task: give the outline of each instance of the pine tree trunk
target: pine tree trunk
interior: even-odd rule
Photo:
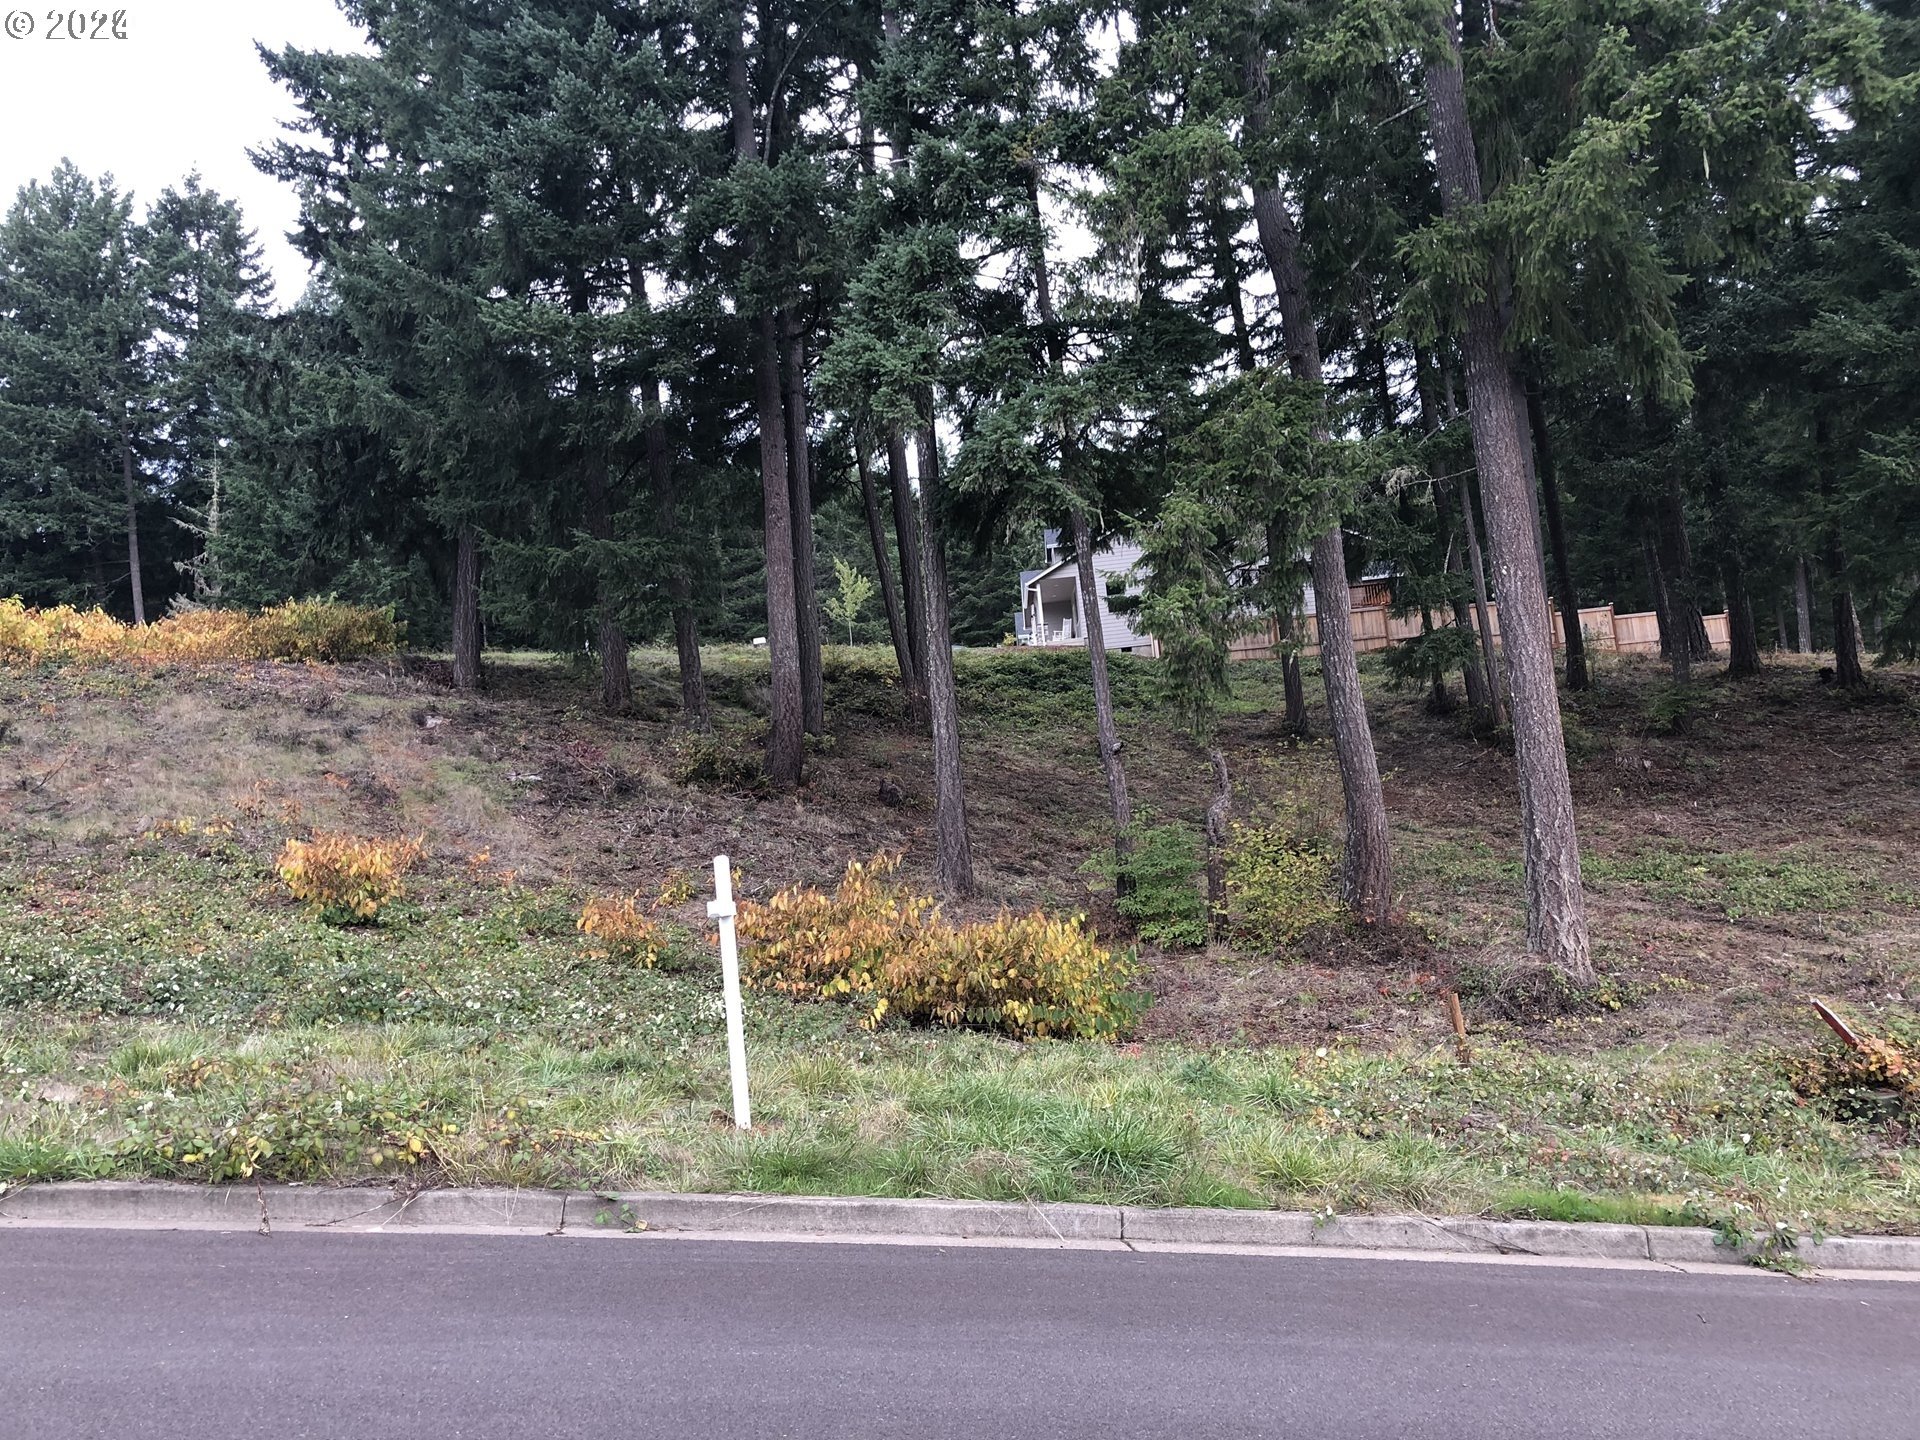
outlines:
[[[1669,648],[1669,659],[1672,679],[1676,685],[1685,686],[1691,682],[1692,674],[1692,648],[1690,644],[1681,642],[1681,637],[1676,636],[1676,643]]]
[[[1351,635],[1350,601],[1342,529],[1337,523],[1314,542],[1311,554],[1323,679],[1328,696],[1334,745],[1342,782],[1347,831],[1341,876],[1343,898],[1365,924],[1387,920],[1392,899],[1389,833],[1383,793]],[[1322,366],[1297,228],[1276,187],[1260,184],[1253,193],[1257,231],[1273,277],[1290,369],[1295,377],[1318,387],[1322,382]]]
[[[1841,687],[1859,689],[1866,685],[1856,613],[1847,579],[1844,553],[1836,538],[1829,538],[1826,556],[1826,565],[1832,585],[1831,611],[1834,634],[1835,680]]]
[[[1459,512],[1453,484],[1443,476],[1434,478],[1436,506],[1446,525],[1447,546],[1445,568],[1449,575],[1464,575],[1461,555],[1465,540],[1454,528],[1453,517]],[[1488,675],[1477,643],[1470,658],[1461,666],[1468,707],[1476,721],[1494,722],[1488,700]],[[1424,352],[1415,348],[1416,389],[1423,431],[1429,437],[1439,434],[1442,419],[1433,392],[1435,373]],[[1450,602],[1454,627],[1468,636],[1474,635],[1474,623],[1470,616],[1470,606],[1455,584]],[[1483,576],[1476,570],[1476,585],[1484,585]],[[1449,385],[1443,371],[1438,378]]]
[[[1775,594],[1776,606],[1776,641],[1775,650],[1776,654],[1787,652],[1791,647],[1786,620],[1785,602],[1777,590]]]
[[[1486,666],[1486,710],[1498,727],[1503,715],[1500,693],[1500,664],[1494,655],[1494,602],[1486,586],[1486,558],[1480,549],[1480,522],[1473,517],[1473,480],[1463,480],[1459,489],[1459,516],[1467,531],[1467,566],[1473,570],[1473,610],[1480,635],[1480,662]]]
[[[458,690],[471,691],[478,688],[481,679],[480,584],[481,565],[477,533],[471,523],[463,523],[457,528],[455,568],[453,579],[451,621],[452,625],[453,683]]]
[[[608,482],[608,458],[604,439],[605,419],[599,412],[599,374],[589,349],[576,375],[577,393],[588,418],[589,441],[581,462],[585,526],[590,537],[605,547],[616,539]],[[596,650],[600,660],[603,708],[618,715],[631,709],[632,699],[628,640],[618,617],[616,589],[605,554],[596,558]],[[578,319],[591,314],[591,298],[584,271],[575,265],[568,273],[569,312]]]
[[[657,377],[647,376],[642,388],[647,463],[657,528],[667,551],[667,587],[675,636],[683,716],[689,727],[705,731],[711,724],[699,642],[698,623],[692,600],[692,583],[682,539],[671,454],[667,438]]]
[[[799,786],[803,772],[805,723],[799,619],[797,615],[790,480],[785,438],[785,416],[781,386],[778,323],[772,311],[758,317],[756,385],[761,457],[771,711],[766,770],[775,789],[788,790]]]
[[[947,574],[940,511],[940,465],[931,394],[921,395],[923,424],[917,435],[920,469],[920,540],[923,599],[928,631],[925,660],[933,742],[935,797],[936,881],[946,896],[964,899],[975,890],[960,751],[957,695],[950,635]]]
[[[1096,735],[1102,767],[1108,790],[1120,884],[1126,886],[1130,879],[1126,869],[1132,853],[1132,811],[1115,718],[1107,654],[1099,608],[1099,588],[1093,565],[1094,555],[1091,527],[1083,507],[1075,505],[1070,516],[1090,666],[1096,713]]]
[[[1061,480],[1074,499],[1069,518],[1075,553],[1079,593],[1096,710],[1096,737],[1109,794],[1114,831],[1118,892],[1124,894],[1131,889],[1132,811],[1115,719],[1094,557],[1092,530],[1085,501],[1080,497],[1076,437],[1063,425],[1059,436]],[[1053,305],[1037,168],[1030,166],[1026,173],[1029,213],[1037,235],[1031,251],[1037,305],[1050,372],[1057,384],[1066,381],[1067,336]]]
[[[1504,712],[1494,645],[1491,611],[1492,602],[1476,513],[1475,488],[1472,476],[1463,477],[1459,492],[1459,504],[1466,544],[1466,559],[1470,566],[1478,637],[1478,652],[1491,722],[1496,727],[1501,723]],[[1442,389],[1444,414],[1449,425],[1460,419],[1453,377],[1444,361],[1438,366],[1438,376]]]
[[[905,438],[898,428],[888,427],[887,460],[897,543],[900,550],[902,589],[919,688],[908,695],[911,708],[923,722],[931,717],[931,675],[928,667],[930,616],[925,605],[930,585],[921,565],[925,540],[916,533],[915,504],[910,486]],[[904,174],[909,168],[912,135],[904,123],[887,136],[891,153],[890,166],[897,174]],[[899,43],[902,31],[897,8],[882,4],[880,14],[883,40],[889,49]],[[944,569],[939,586],[944,607],[946,591]]]
[[[1797,632],[1797,649],[1799,654],[1810,655],[1814,650],[1810,572],[1806,556],[1796,556],[1794,577]]]
[[[1552,550],[1555,586],[1565,640],[1567,687],[1571,692],[1589,689],[1590,681],[1578,596],[1572,572],[1554,456],[1542,398],[1536,389],[1527,389],[1527,407],[1538,478],[1547,520],[1547,531]]]
[[[870,461],[864,447],[856,440],[856,461],[864,514],[877,571],[890,636],[895,651],[904,693],[910,694],[918,687],[911,645],[889,555],[886,531]]]
[[[1669,577],[1669,606],[1679,634],[1684,634],[1692,659],[1704,659],[1711,655],[1711,644],[1706,632],[1694,567],[1683,498],[1677,471],[1669,469],[1666,480],[1668,521],[1673,542],[1674,567]]]
[[[800,672],[800,641],[795,599],[795,571],[779,324],[775,313],[767,309],[754,318],[755,392],[760,447],[771,701],[766,773],[775,789],[791,790],[801,783],[804,759],[804,716]],[[731,33],[728,72],[735,165],[764,164],[757,150],[748,75],[743,5],[736,6]],[[759,248],[757,238],[748,234],[741,247],[751,254]]]
[[[618,617],[610,581],[604,573],[599,577],[597,640],[601,667],[603,707],[611,713],[626,713],[632,705],[628,639]],[[615,535],[607,482],[606,452],[596,446],[585,460],[584,482],[588,533],[597,541],[611,543]]]
[[[1296,631],[1296,611],[1290,606],[1276,607],[1275,620],[1276,634],[1280,644],[1284,705],[1284,727],[1287,733],[1297,739],[1311,739],[1312,729],[1306,701],[1301,660],[1295,641]]]
[[[791,485],[790,513],[793,535],[796,617],[799,631],[800,665],[804,726],[807,733],[822,734],[825,730],[821,616],[818,600],[811,490],[810,424],[806,393],[804,336],[790,314],[782,313],[782,327],[786,337],[786,404],[789,429],[788,456]]]
[[[1462,677],[1469,709],[1476,718],[1484,717],[1492,724],[1492,710],[1489,703],[1487,678],[1477,642],[1473,646],[1474,654],[1462,667]],[[1465,634],[1473,635],[1473,624],[1470,605],[1462,597],[1456,596],[1451,601],[1454,626]],[[1449,555],[1448,568],[1455,573],[1460,573],[1460,558],[1456,552]]]
[[[1298,587],[1294,579],[1295,560],[1288,550],[1285,537],[1291,529],[1286,517],[1282,515],[1269,520],[1266,533],[1266,553],[1272,613],[1282,669],[1285,731],[1298,739],[1310,738],[1311,728],[1305,698],[1300,658],[1294,642],[1298,604]]]
[[[918,722],[925,724],[929,715],[927,695],[928,683],[926,667],[927,641],[926,587],[921,564],[921,550],[904,438],[897,429],[889,428],[887,452],[888,487],[892,504],[896,541],[900,556],[902,596],[908,636],[914,663],[914,680],[908,695],[910,710]]]
[[[1489,701],[1489,677],[1481,644],[1477,639],[1472,646],[1472,654],[1462,665],[1462,676],[1469,708],[1476,720],[1497,724],[1493,708]],[[1448,518],[1447,573],[1464,577],[1461,552],[1465,549],[1464,538],[1456,535],[1450,519],[1459,510],[1451,483],[1436,480],[1436,502],[1442,514]],[[1459,591],[1457,581],[1451,599],[1454,627],[1471,638],[1476,634],[1475,615],[1477,607],[1470,604]],[[1484,590],[1484,575],[1476,571],[1473,583],[1476,591]]]
[[[1504,264],[1496,264],[1491,292],[1468,305],[1463,342],[1472,429],[1498,592],[1512,712],[1528,899],[1528,947],[1578,984],[1592,983],[1590,940],[1581,885],[1578,840],[1558,701],[1547,605],[1532,515],[1535,493],[1526,428],[1525,403],[1505,346],[1507,285]],[[1445,214],[1463,219],[1481,206],[1480,170],[1467,106],[1456,20],[1450,13],[1441,20],[1443,51],[1426,63],[1427,110]]]
[[[1209,206],[1208,220],[1212,253],[1211,257],[1216,279],[1227,300],[1231,318],[1236,362],[1242,373],[1250,373],[1256,368],[1257,359],[1253,346],[1232,238],[1223,205],[1216,201]]]
[[[1210,937],[1217,940],[1225,936],[1228,923],[1228,903],[1226,881],[1226,860],[1230,837],[1232,788],[1225,757],[1219,749],[1208,752],[1215,780],[1215,793],[1207,809],[1205,825],[1206,857],[1205,865],[1208,900],[1208,928]]]
[[[1486,570],[1475,513],[1471,480],[1465,480],[1460,489],[1460,503],[1467,543],[1467,556],[1472,575],[1477,623],[1488,703],[1488,712],[1495,727],[1501,725],[1504,713],[1502,693],[1499,681]]]
[[[1286,732],[1299,740],[1311,739],[1312,734],[1311,718],[1306,704],[1303,671],[1299,653],[1289,645],[1282,652],[1281,659],[1283,686],[1284,722]],[[1288,615],[1281,621],[1280,638],[1285,645],[1292,640],[1295,627],[1294,616]]]
[[[1728,471],[1724,451],[1716,446],[1710,454],[1705,487],[1711,538],[1716,553],[1721,584],[1725,596],[1729,642],[1728,679],[1757,678],[1761,667],[1760,650],[1755,619],[1742,559],[1738,518],[1728,496]],[[1711,404],[1709,394],[1697,391],[1696,416],[1717,420],[1719,406]],[[1718,428],[1702,427],[1697,417],[1696,428]]]
[[[1730,549],[1723,550],[1721,561],[1722,583],[1726,594],[1729,635],[1729,656],[1728,677],[1734,679],[1756,678],[1760,673],[1761,663],[1756,624],[1743,570],[1737,555]]]
[[[1447,684],[1444,669],[1437,663],[1433,663],[1430,674],[1430,686],[1427,709],[1431,715],[1444,716],[1452,713],[1455,707],[1454,702]],[[1431,611],[1423,608],[1421,618],[1423,639],[1430,639],[1435,630]]]
[[[147,623],[145,605],[137,512],[138,490],[135,479],[130,437],[123,429],[120,446],[125,508],[127,545],[133,618],[135,626],[143,626]]]
[[[1662,658],[1670,658],[1673,648],[1674,631],[1664,570],[1660,557],[1658,541],[1649,522],[1643,520],[1641,530],[1641,542],[1643,563],[1647,571],[1659,639],[1659,652]]]

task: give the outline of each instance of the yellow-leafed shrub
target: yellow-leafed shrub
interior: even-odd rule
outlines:
[[[146,626],[128,626],[97,609],[83,612],[65,606],[44,610],[29,608],[17,597],[0,599],[0,662],[86,664],[132,661],[152,663],[224,662],[279,659],[335,662],[391,652],[397,647],[403,629],[390,608],[375,609],[322,600],[291,601],[256,613],[232,610],[199,610],[170,615]]]
[[[288,840],[275,867],[291,893],[323,920],[339,924],[374,922],[381,910],[402,894],[402,878],[423,855],[422,839],[378,840],[337,833],[316,833],[309,841]]]
[[[605,957],[639,963],[651,969],[667,949],[667,937],[660,923],[643,911],[634,896],[619,900],[594,897],[587,900],[577,922],[578,931],[592,938],[597,953]]]
[[[1323,848],[1303,842],[1281,828],[1234,825],[1229,845],[1225,875],[1230,926],[1236,938],[1268,952],[1284,949],[1313,928],[1338,921],[1344,914],[1335,890],[1333,859]]]
[[[1141,1002],[1128,988],[1133,978],[1132,962],[1099,946],[1077,918],[1005,914],[985,923],[958,926],[945,920],[930,897],[911,894],[890,880],[899,858],[886,856],[851,864],[833,894],[801,886],[781,892],[764,904],[742,903],[737,920],[749,984],[798,998],[847,1000],[867,1008],[869,1025],[890,1014],[909,1022],[994,1030],[1018,1037],[1109,1037],[1126,1032],[1137,1017]]]

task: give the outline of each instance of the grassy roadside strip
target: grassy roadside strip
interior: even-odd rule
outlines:
[[[542,1036],[507,1037],[421,1024],[284,1027],[245,1036],[193,1024],[9,1014],[0,1028],[0,1178],[401,1179],[408,1182],[1090,1201],[1464,1214],[1846,1230],[1920,1230],[1920,1155],[1877,1150],[1857,1132],[1797,1102],[1764,1064],[1714,1051],[1550,1057],[1512,1046],[1485,1050],[1464,1070],[1447,1053],[1231,1052],[1002,1041],[974,1035],[848,1034],[798,1044],[761,1024],[752,1040],[757,1133],[742,1138],[724,1122],[725,1074],[717,1026],[690,1029],[682,1045],[616,1043],[583,1049]]]
[[[803,1044],[762,1023],[752,1038],[757,1134],[738,1137],[724,1121],[725,1076],[717,1024],[690,1028],[681,1044],[573,1044],[416,1024],[283,1027],[246,1036],[182,1023],[13,1015],[0,1025],[0,1178],[273,1178],[1062,1200],[1442,1213],[1869,1231],[1920,1229],[1920,1154],[1885,1150],[1792,1096],[1765,1064],[1716,1051],[1547,1057],[1516,1046],[1483,1050],[1466,1070],[1445,1053],[1203,1052],[906,1034],[820,1036]]]
[[[716,966],[691,936],[659,970],[612,962],[574,931],[578,895],[482,885],[449,873],[374,927],[330,928],[292,909],[238,845],[206,835],[154,839],[111,861],[111,881],[76,870],[0,872],[0,1182],[64,1178],[290,1179],[1061,1200],[1444,1213],[1838,1231],[1920,1231],[1920,1153],[1896,1131],[1851,1123],[1790,1091],[1776,1058],[1719,1045],[1556,1054],[1523,1044],[1484,1044],[1466,1069],[1445,1049],[1366,1050],[1349,1044],[1269,1049],[1009,1042],[975,1034],[858,1030],[847,1008],[750,999],[757,1133],[742,1138],[728,1126]]]

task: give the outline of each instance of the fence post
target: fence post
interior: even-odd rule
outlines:
[[[722,967],[733,1115],[736,1127],[744,1131],[752,1128],[744,1034],[741,986],[735,926],[736,909],[732,891],[730,862],[727,856],[721,855],[714,858],[714,879],[716,899],[707,905],[708,916],[718,922]]]

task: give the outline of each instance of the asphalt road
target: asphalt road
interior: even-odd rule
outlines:
[[[747,1437],[1199,1440],[1203,1437],[1461,1437],[1739,1437],[1920,1437],[1920,1285],[1401,1261],[616,1239],[24,1230],[0,1231],[0,1436],[3,1440],[462,1437]]]

